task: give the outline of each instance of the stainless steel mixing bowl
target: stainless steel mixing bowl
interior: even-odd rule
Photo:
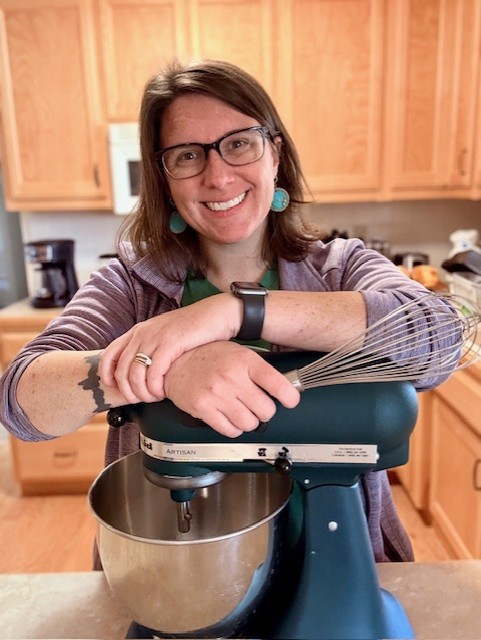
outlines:
[[[98,546],[105,575],[113,591],[125,606],[134,620],[142,625],[166,634],[187,634],[191,637],[226,637],[245,624],[261,602],[281,563],[286,530],[287,508],[291,485],[290,480],[276,473],[246,473],[232,474],[218,484],[199,490],[191,503],[192,519],[190,533],[178,533],[176,507],[167,490],[153,484],[144,477],[140,451],[118,460],[101,472],[89,491],[90,506],[98,523]]]

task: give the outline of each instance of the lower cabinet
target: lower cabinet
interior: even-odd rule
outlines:
[[[466,398],[459,394],[450,394],[448,389],[443,389],[443,396],[436,394],[433,401],[432,421],[432,444],[431,497],[430,508],[433,524],[460,559],[481,558],[481,430],[477,429],[476,422],[480,421],[481,391],[473,387]],[[453,380],[453,386],[459,382]],[[444,398],[449,397],[449,404]]]
[[[457,372],[435,390],[419,394],[419,418],[410,443],[410,458],[408,464],[396,469],[396,474],[413,504],[428,523],[432,524],[451,550],[456,559],[481,559],[481,366],[477,364]]]
[[[104,466],[104,456],[107,432],[107,426],[103,417],[99,416],[97,422],[91,422],[75,432],[50,441],[36,442],[25,442],[14,438],[10,439],[16,481],[21,485],[22,495],[62,494],[85,493]]]

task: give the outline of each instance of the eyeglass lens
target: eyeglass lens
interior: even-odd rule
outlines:
[[[162,163],[166,172],[172,177],[178,179],[192,177],[201,173],[204,168],[208,152],[214,148],[229,165],[239,166],[255,162],[263,156],[265,141],[265,129],[260,126],[234,132],[223,137],[211,144],[193,144],[179,145],[166,150],[162,154]]]

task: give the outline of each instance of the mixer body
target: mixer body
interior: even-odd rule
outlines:
[[[296,409],[288,410],[280,406],[269,424],[233,440],[224,437],[181,411],[168,401],[128,406],[125,418],[140,424],[142,460],[146,480],[158,491],[170,492],[175,502],[196,501],[201,486],[220,486],[246,474],[274,474],[292,483],[292,495],[275,513],[277,519],[281,513],[284,534],[274,538],[277,549],[275,566],[262,561],[253,573],[251,585],[257,584],[257,596],[239,625],[226,626],[215,636],[216,627],[169,629],[167,635],[161,612],[154,628],[158,637],[189,638],[237,637],[276,640],[359,640],[415,637],[401,605],[393,596],[380,588],[358,482],[363,473],[402,465],[408,460],[409,437],[417,418],[417,398],[415,389],[407,382],[386,383],[350,384],[307,390]],[[298,367],[320,354],[290,353],[270,356],[272,364],[283,372]],[[180,609],[195,606],[196,595],[189,591],[189,597],[176,603]],[[95,496],[90,500],[96,514]],[[163,574],[159,579],[169,581],[169,575]],[[235,508],[242,510],[244,505],[239,501]],[[192,509],[192,526],[197,515]],[[260,580],[266,588],[258,589]]]

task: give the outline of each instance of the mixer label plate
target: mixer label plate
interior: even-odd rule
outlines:
[[[148,455],[160,460],[174,462],[238,462],[258,460],[273,464],[280,458],[287,458],[292,462],[306,463],[357,464],[376,464],[378,459],[378,449],[376,444],[321,444],[231,443],[167,443],[154,440],[141,435],[141,449]]]

